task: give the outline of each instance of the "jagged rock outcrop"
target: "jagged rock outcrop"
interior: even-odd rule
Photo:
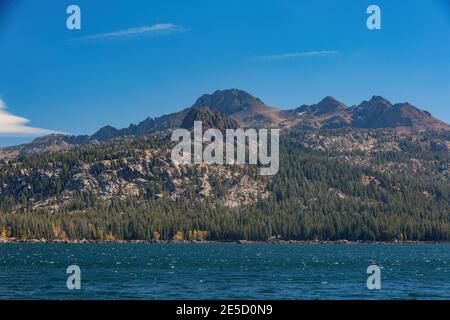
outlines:
[[[238,121],[217,111],[212,110],[206,107],[200,107],[196,108],[192,108],[188,113],[182,123],[180,127],[191,131],[194,127],[194,121],[202,121],[203,130],[214,128],[224,131],[227,129],[236,129],[240,127],[240,125]]]

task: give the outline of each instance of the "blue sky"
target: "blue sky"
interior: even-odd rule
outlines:
[[[189,106],[202,94],[225,88],[241,88],[260,98],[269,105],[285,108],[314,103],[330,94],[350,106],[380,94],[393,102],[407,101],[450,123],[450,6],[447,0],[350,1],[246,0],[186,0],[134,1],[50,0],[32,1],[21,0],[0,8],[0,124],[2,115],[25,126],[75,134],[91,134],[104,125],[124,127],[144,119],[176,111]],[[29,141],[36,135],[48,131],[32,131],[20,134],[0,133],[0,147]],[[382,30],[366,29],[366,9],[371,3],[381,6]],[[66,9],[72,3],[81,7],[82,30],[66,29]]]

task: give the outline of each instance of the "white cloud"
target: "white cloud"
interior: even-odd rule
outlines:
[[[312,57],[321,57],[338,55],[341,53],[338,51],[331,50],[327,51],[311,51],[299,52],[280,54],[261,56],[255,57],[259,60],[281,60],[297,58]]]
[[[137,27],[126,29],[120,30],[112,32],[95,34],[81,37],[74,40],[98,40],[120,38],[136,35],[151,34],[155,35],[162,34],[172,33],[177,32],[181,32],[185,31],[185,28],[171,23],[161,23],[148,26]]]
[[[30,122],[28,119],[22,117],[16,116],[6,111],[6,105],[4,101],[0,98],[0,135],[15,136],[32,136],[49,134],[54,132],[49,130],[38,128],[31,127],[26,124]]]

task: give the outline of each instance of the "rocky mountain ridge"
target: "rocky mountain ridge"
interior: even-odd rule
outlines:
[[[167,133],[186,124],[186,117],[196,117],[211,122],[208,127],[214,127],[214,122],[220,121],[219,127],[226,123],[228,127],[275,127],[287,130],[293,129],[312,130],[344,128],[367,129],[388,129],[404,132],[450,131],[449,125],[435,118],[428,112],[420,109],[406,102],[393,104],[381,96],[374,96],[369,100],[352,107],[348,107],[343,103],[332,97],[326,97],[315,105],[303,105],[297,108],[285,110],[274,108],[267,105],[261,100],[244,91],[236,89],[228,90],[218,90],[211,94],[205,94],[198,98],[192,106],[181,111],[155,118],[148,118],[138,124],[131,124],[128,128],[118,129],[111,126],[105,126],[92,135],[74,136],[55,134],[38,138],[28,144],[19,146],[0,149],[0,159],[6,159],[36,153],[51,151],[65,151],[70,150],[79,145],[91,144],[129,136],[140,136],[159,133]]]

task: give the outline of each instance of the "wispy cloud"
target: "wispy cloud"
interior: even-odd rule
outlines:
[[[121,38],[132,36],[143,35],[157,35],[173,33],[187,31],[184,27],[170,23],[160,23],[148,26],[135,27],[127,29],[120,30],[112,32],[102,33],[89,35],[82,37],[74,39],[75,40],[101,40]]]
[[[295,52],[291,53],[279,54],[261,56],[257,56],[256,59],[259,60],[282,60],[299,58],[312,57],[323,57],[339,55],[341,53],[338,51],[333,50],[329,50],[327,51],[313,51]]]
[[[50,130],[38,128],[31,127],[27,125],[30,121],[27,119],[22,117],[16,116],[6,111],[6,105],[4,101],[0,98],[0,136],[32,136],[49,134],[55,132]]]

